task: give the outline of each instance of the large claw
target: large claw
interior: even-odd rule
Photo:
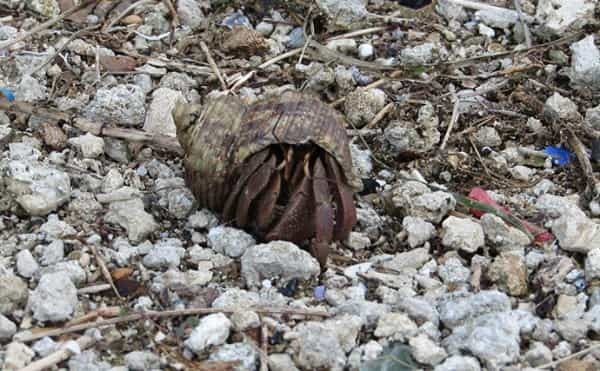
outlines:
[[[314,226],[309,222],[313,217],[314,205],[311,187],[312,183],[308,177],[304,177],[297,188],[291,195],[287,204],[284,212],[270,232],[266,235],[266,239],[271,241],[281,239],[298,243],[314,236]]]
[[[243,171],[235,183],[235,185],[231,193],[226,200],[223,210],[223,217],[227,220],[232,220],[234,217],[236,202],[241,191],[246,184],[247,181],[262,164],[263,164],[270,152],[267,149],[252,156],[249,160],[247,164],[243,167]],[[205,182],[198,182],[201,184]]]
[[[266,230],[273,220],[275,207],[281,191],[281,176],[279,172],[275,172],[260,197],[256,200],[256,204],[255,208],[256,212],[256,224],[260,230]]]
[[[275,156],[271,156],[268,160],[260,166],[258,170],[250,177],[246,186],[239,196],[236,208],[236,216],[235,220],[237,225],[244,228],[248,222],[249,209],[251,204],[268,184],[271,177],[275,171],[276,161]]]

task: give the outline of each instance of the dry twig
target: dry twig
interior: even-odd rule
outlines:
[[[62,362],[70,358],[75,353],[72,346],[63,346],[63,347],[51,354],[37,361],[31,363],[27,366],[18,371],[40,371],[50,369]],[[96,338],[87,335],[83,335],[77,339],[75,348],[79,348],[79,350],[87,349],[96,343]]]
[[[48,336],[57,336],[81,331],[93,328],[99,328],[150,318],[154,319],[194,315],[202,315],[216,313],[233,313],[240,309],[214,308],[189,308],[189,309],[158,311],[139,312],[109,319],[103,320],[72,326],[32,333],[28,331],[19,333],[13,336],[14,340],[26,343]],[[323,317],[330,317],[331,314],[321,311],[314,311],[291,308],[268,308],[260,307],[247,309],[260,314],[286,314]]]
[[[227,90],[227,85],[223,76],[212,56],[208,47],[204,41],[200,41],[200,46],[203,51],[210,66],[217,77],[218,78],[222,88],[224,91]]]
[[[116,295],[119,299],[123,299],[122,298],[116,287],[114,283],[111,275],[104,261],[100,255],[99,255],[97,250],[95,246],[91,245],[90,244],[90,248],[92,252],[104,278],[110,285]]]

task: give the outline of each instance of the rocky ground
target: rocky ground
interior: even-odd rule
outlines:
[[[0,0],[0,359],[4,370],[56,368],[74,370],[414,370],[456,371],[541,369],[600,370],[600,220],[600,187],[594,177],[600,155],[600,54],[597,44],[599,4],[594,0],[495,0],[485,1],[441,0],[417,11],[390,0],[243,1],[167,0],[118,1]],[[208,210],[198,208],[186,185],[170,112],[177,100],[199,103],[219,94],[237,94],[249,103],[287,89],[311,91],[345,115],[348,125],[355,171],[363,180],[364,190],[356,196],[358,223],[347,241],[336,243],[326,272],[321,275],[315,258],[289,242],[260,243],[252,235],[224,224]]]

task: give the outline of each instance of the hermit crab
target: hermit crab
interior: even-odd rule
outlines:
[[[284,240],[306,245],[324,269],[332,241],[345,239],[356,222],[356,211],[353,198],[354,192],[360,184],[352,171],[352,162],[344,121],[336,111],[313,96],[288,90],[279,96],[263,99],[247,106],[236,96],[222,96],[211,100],[203,106],[178,103],[173,111],[178,139],[184,151],[185,180],[200,205],[220,214],[222,220],[249,231],[263,241]]]

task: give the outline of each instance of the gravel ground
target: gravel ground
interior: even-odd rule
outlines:
[[[449,371],[558,369],[563,370],[600,370],[600,185],[595,179],[600,153],[600,53],[597,45],[599,4],[594,0],[439,0],[418,10],[400,5],[425,1],[358,0],[272,1],[145,0],[141,1],[0,0],[0,362],[3,370],[67,369],[72,370],[424,370]],[[171,112],[177,101],[202,104],[211,97],[235,93],[248,104],[290,89],[312,92],[342,113],[348,125],[354,171],[363,181],[363,190],[355,196],[358,221],[347,240],[334,242],[326,271],[302,246],[282,241],[264,243],[248,232],[232,227],[199,205],[186,185]]]

